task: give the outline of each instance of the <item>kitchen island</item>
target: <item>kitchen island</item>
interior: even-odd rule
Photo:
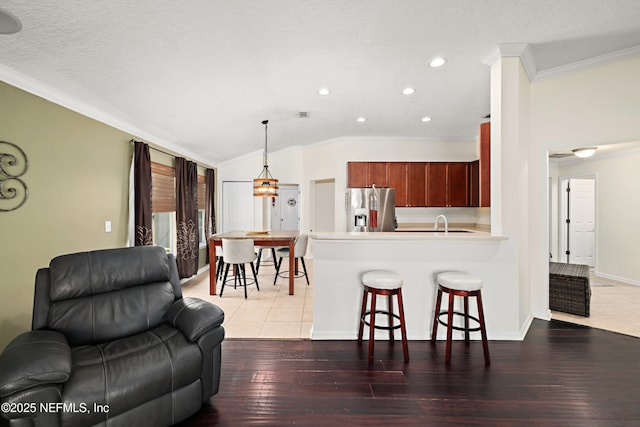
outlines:
[[[356,339],[359,322],[359,311],[362,295],[361,275],[366,271],[381,269],[392,270],[404,278],[403,293],[405,318],[409,340],[425,340],[430,338],[437,287],[434,280],[436,273],[444,271],[464,271],[477,276],[483,280],[483,302],[489,340],[523,340],[532,318],[522,318],[520,307],[521,294],[518,285],[518,274],[512,262],[511,245],[506,237],[474,230],[453,232],[451,228],[448,233],[429,230],[422,232],[319,232],[310,234],[313,243],[314,265],[314,314],[311,339]],[[376,331],[376,339],[388,339],[387,331]],[[473,298],[469,307],[472,315],[478,315]],[[387,299],[382,297],[378,303],[380,308],[386,308]],[[439,339],[444,339],[445,328],[439,328]],[[474,340],[480,338],[478,333],[471,335]],[[460,302],[455,311],[463,311]],[[454,334],[454,338],[460,339],[461,334]]]

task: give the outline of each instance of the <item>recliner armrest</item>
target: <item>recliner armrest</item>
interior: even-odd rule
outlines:
[[[224,313],[221,308],[211,303],[197,298],[190,297],[177,300],[170,306],[166,316],[169,323],[183,332],[191,341],[195,341],[206,332],[220,326],[224,320]]]
[[[71,350],[65,337],[60,332],[43,330],[36,330],[24,333],[14,338],[0,355],[0,397],[4,397],[16,392],[25,390],[40,385],[65,382],[69,378],[71,370]]]

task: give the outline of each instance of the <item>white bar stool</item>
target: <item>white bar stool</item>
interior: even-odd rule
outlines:
[[[373,363],[374,334],[375,329],[383,329],[389,331],[389,339],[393,344],[394,340],[394,330],[400,328],[401,330],[404,359],[405,363],[409,361],[409,357],[401,288],[403,284],[403,280],[401,276],[389,271],[379,270],[374,270],[363,273],[361,280],[364,287],[357,343],[362,343],[363,332],[365,323],[369,328],[369,337],[368,360],[369,365]],[[376,310],[376,295],[388,296],[388,311],[380,310]],[[375,314],[386,314],[388,317],[388,326],[381,326],[375,325]],[[397,298],[398,304],[398,314],[393,314],[393,304],[392,297],[394,294]],[[371,296],[370,310],[366,311],[369,293]],[[394,325],[394,318],[399,319],[399,325]],[[369,322],[365,319],[369,315]]]
[[[482,280],[469,274],[458,272],[444,272],[437,275],[438,290],[434,315],[432,334],[432,343],[436,344],[437,329],[439,323],[447,327],[446,354],[446,364],[451,364],[451,356],[452,334],[453,329],[465,332],[465,345],[469,347],[469,332],[479,331],[481,332],[485,363],[486,366],[490,366],[490,358],[486,333],[481,294]],[[471,295],[477,298],[478,318],[469,315],[468,299]],[[464,313],[454,312],[454,296],[460,296],[464,297]],[[453,315],[464,316],[464,327],[453,326]],[[440,311],[443,291],[448,294],[448,310]],[[479,326],[474,328],[469,328],[469,319],[476,321]],[[440,316],[447,315],[447,322],[440,320]]]

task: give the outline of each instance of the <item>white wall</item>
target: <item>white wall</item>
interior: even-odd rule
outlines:
[[[548,164],[547,153],[549,149],[570,148],[640,140],[640,86],[638,78],[640,74],[640,58],[634,58],[591,69],[564,74],[555,78],[531,83],[531,126],[530,181],[529,204],[531,224],[530,256],[531,260],[531,281],[538,289],[548,287]],[[549,312],[547,294],[535,293],[533,305],[535,313]]]
[[[640,182],[640,149],[600,155],[598,152],[592,159],[559,163],[558,177],[573,177],[589,175],[596,175],[596,231],[596,253],[597,257],[596,274],[640,285],[640,247],[637,242],[640,231],[640,192],[635,188]]]
[[[505,299],[505,303],[513,305],[517,316],[517,323],[523,327],[529,324],[532,318],[532,309],[531,300],[533,284],[530,279],[530,214],[529,203],[530,181],[529,172],[530,150],[530,87],[527,75],[523,68],[519,58],[508,57],[499,59],[491,67],[491,234],[500,234],[509,238],[500,248],[506,252],[505,276],[510,283],[514,298]]]
[[[453,142],[437,142],[419,139],[369,138],[354,137],[335,139],[304,147],[296,147],[269,153],[269,170],[282,183],[296,183],[300,185],[302,206],[301,215],[301,231],[308,231],[311,205],[309,194],[311,182],[316,180],[335,179],[335,220],[336,230],[342,231],[346,227],[344,190],[346,189],[346,165],[348,161],[470,161],[478,158],[477,141]],[[252,179],[259,174],[262,168],[262,151],[256,151],[245,156],[220,164],[218,168],[218,177],[219,181],[239,179]],[[398,210],[398,222],[432,222],[443,209],[409,209]],[[468,208],[448,210],[456,222],[474,222],[480,217],[488,224],[487,211]],[[261,207],[256,207],[256,220],[257,226],[262,224],[263,213]]]

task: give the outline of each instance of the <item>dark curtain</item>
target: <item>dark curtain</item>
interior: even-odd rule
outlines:
[[[180,278],[191,277],[197,273],[198,266],[199,244],[197,211],[198,207],[197,200],[197,164],[180,157],[176,157],[175,171],[176,177],[176,210],[177,232],[177,260],[178,270]]]
[[[205,233],[207,244],[207,252],[206,250],[207,263],[209,263],[209,237],[216,233],[215,199],[215,171],[212,169],[207,169],[205,175],[205,192],[206,196],[205,205]]]
[[[134,182],[135,230],[135,246],[153,245],[152,230],[152,204],[151,206],[152,194],[151,165],[150,154],[148,145],[138,141],[134,141]]]

